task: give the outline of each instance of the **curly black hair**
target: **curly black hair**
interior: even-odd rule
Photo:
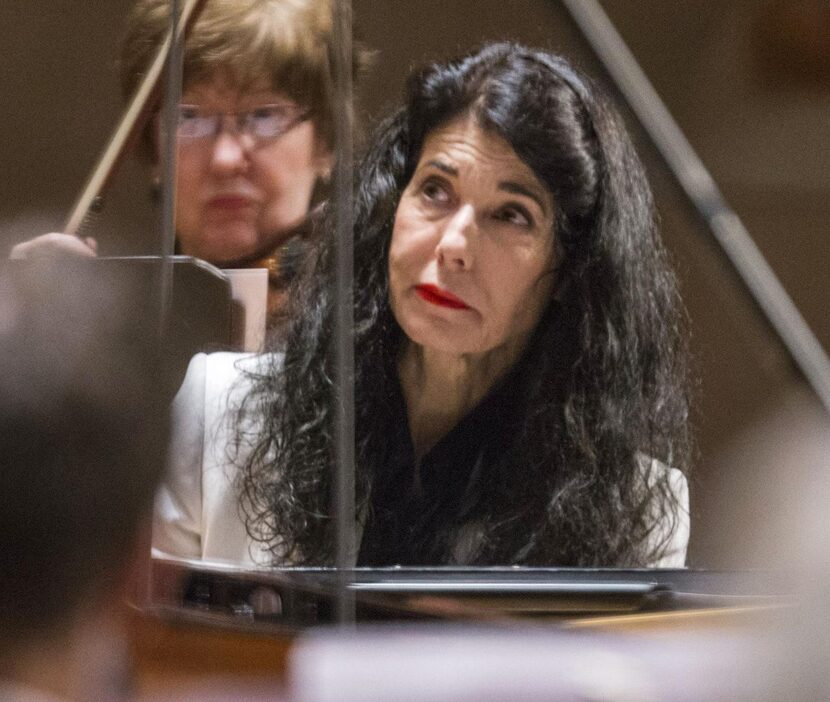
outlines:
[[[652,195],[642,167],[617,113],[602,92],[560,56],[512,43],[493,43],[457,60],[432,64],[409,77],[404,106],[380,124],[358,169],[355,191],[355,300],[356,504],[360,521],[371,524],[373,487],[388,458],[386,437],[403,418],[395,407],[396,362],[404,335],[391,312],[388,294],[388,254],[397,204],[415,169],[426,136],[458,116],[469,115],[483,129],[504,139],[550,191],[556,207],[554,228],[559,265],[551,299],[524,353],[521,398],[516,404],[515,437],[484,470],[470,517],[480,534],[468,563],[573,566],[644,566],[664,554],[680,510],[668,471],[650,458],[686,472],[690,455],[688,377],[683,314],[675,279],[657,230]],[[271,368],[257,374],[242,413],[259,417],[254,435],[238,438],[247,445],[241,487],[249,534],[268,544],[276,563],[332,564],[335,541],[331,505],[334,460],[332,447],[333,239],[323,239],[308,274],[293,291],[294,315],[283,354],[271,354]],[[424,562],[453,563],[453,545],[466,525],[438,518],[416,547]]]

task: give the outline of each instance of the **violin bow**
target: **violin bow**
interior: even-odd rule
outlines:
[[[145,76],[141,81],[109,141],[74,205],[62,231],[77,236],[89,214],[100,209],[104,192],[129,147],[134,143],[149,118],[153,108],[158,102],[166,61],[173,45],[172,33],[168,31]],[[207,0],[186,0],[178,22],[177,40],[181,39],[195,22]]]

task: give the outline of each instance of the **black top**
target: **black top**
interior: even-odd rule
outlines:
[[[454,539],[464,524],[477,519],[474,511],[485,477],[508,453],[518,435],[521,364],[517,364],[470,412],[421,459],[419,470],[420,490],[414,490],[415,458],[403,393],[399,382],[393,383],[393,395],[389,404],[397,420],[388,423],[390,433],[386,440],[387,449],[383,465],[377,466],[372,489],[371,510],[366,522],[358,558],[358,566],[411,565],[436,565],[452,563],[452,547]]]

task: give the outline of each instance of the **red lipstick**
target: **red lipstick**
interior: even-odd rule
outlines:
[[[453,309],[469,309],[469,306],[459,298],[452,294],[434,285],[428,284],[422,284],[415,287],[416,291],[420,297],[429,303]]]

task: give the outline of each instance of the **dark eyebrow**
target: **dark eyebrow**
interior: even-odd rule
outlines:
[[[501,181],[498,185],[499,189],[512,194],[522,195],[536,202],[537,204],[545,214],[549,214],[549,209],[543,198],[533,190],[520,183],[512,181]]]
[[[516,181],[502,181],[497,184],[499,189],[512,194],[522,195],[534,201],[546,215],[549,214],[549,208],[545,201],[544,197],[537,193],[536,189],[532,189]],[[442,161],[432,159],[424,163],[425,166],[431,166],[451,176],[457,177],[459,173],[457,168]]]
[[[453,176],[458,176],[458,169],[444,162],[432,159],[428,161],[423,165],[428,166],[432,166],[443,172]]]

